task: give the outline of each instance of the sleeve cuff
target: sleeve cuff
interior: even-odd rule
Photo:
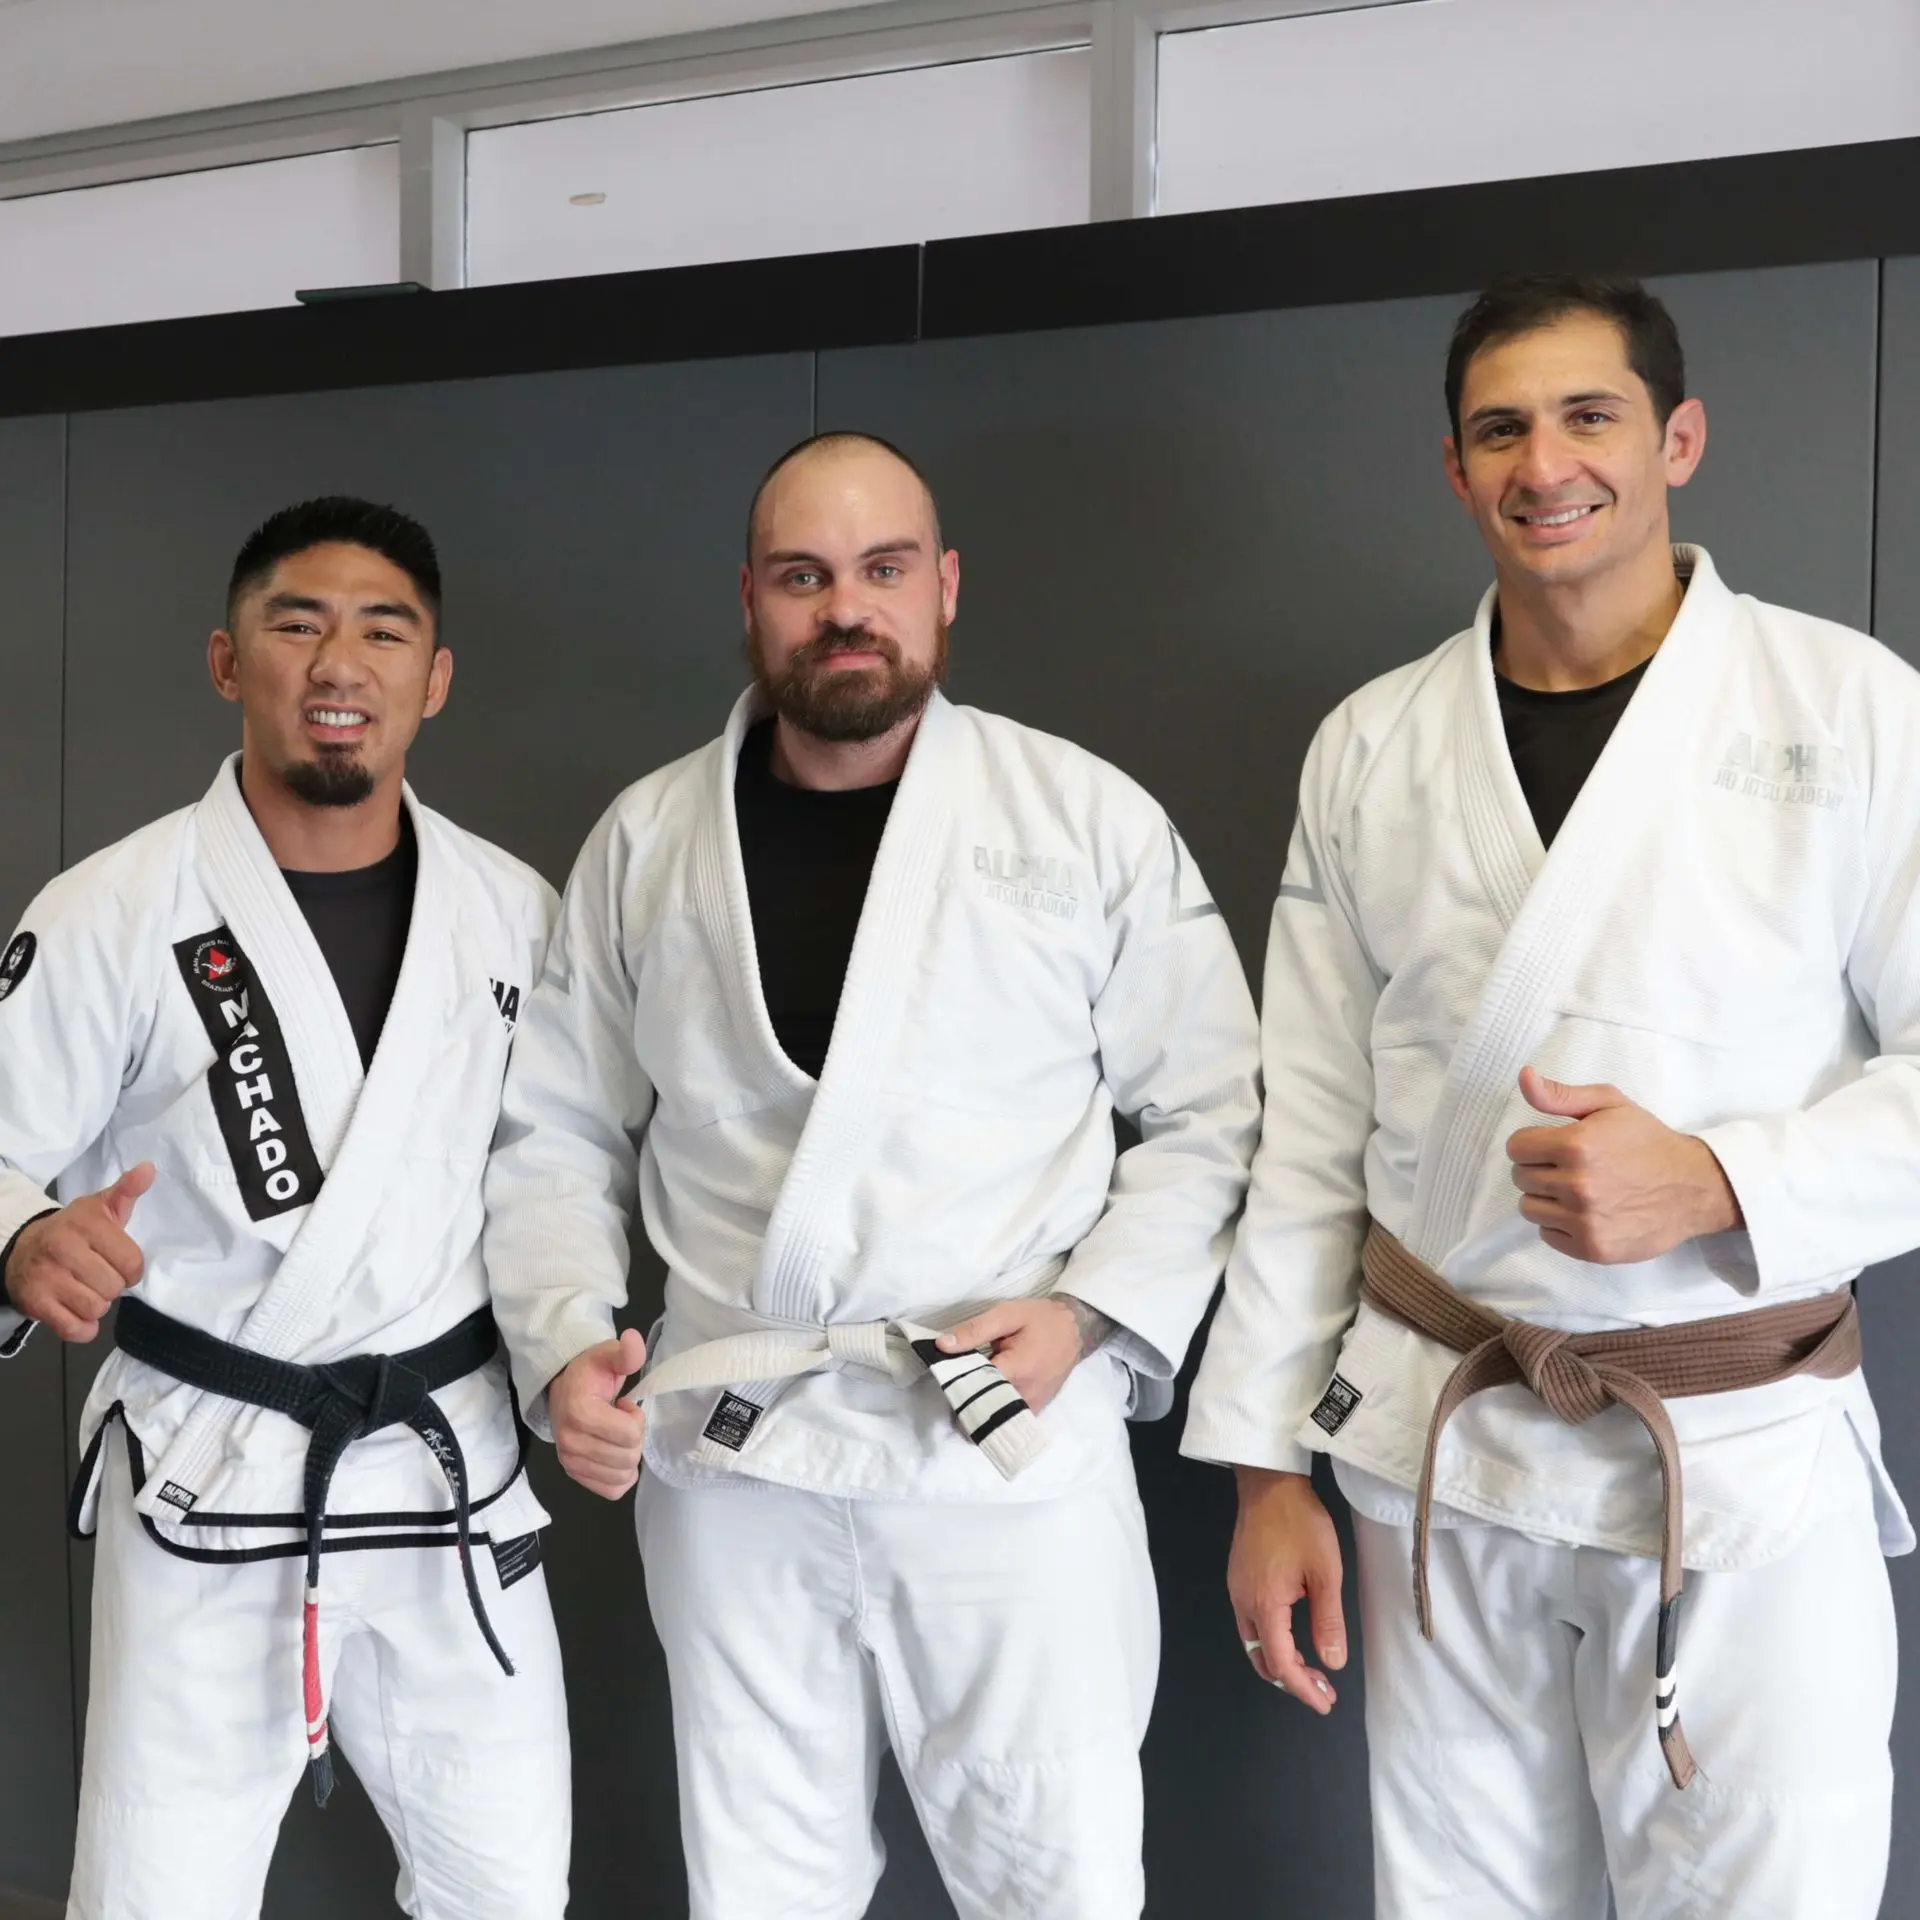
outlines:
[[[1734,1291],[1750,1296],[1791,1277],[1791,1236],[1785,1204],[1775,1205],[1784,1193],[1766,1126],[1753,1120],[1737,1120],[1699,1131],[1696,1136],[1715,1156],[1739,1206],[1752,1262],[1709,1262]]]
[[[36,1323],[26,1318],[10,1307],[0,1304],[0,1360],[12,1359],[21,1351],[31,1334]]]
[[[1218,1428],[1201,1416],[1190,1417],[1178,1449],[1184,1457],[1224,1467],[1242,1466],[1305,1475],[1311,1472],[1314,1451],[1299,1442],[1266,1435],[1251,1435]]]
[[[512,1369],[521,1404],[522,1419],[541,1440],[553,1441],[547,1405],[547,1390],[560,1372],[586,1349],[616,1336],[610,1313],[603,1322],[589,1313],[572,1319],[535,1345],[516,1349],[512,1354]]]

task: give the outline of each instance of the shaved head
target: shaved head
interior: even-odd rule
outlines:
[[[900,448],[879,436],[852,430],[833,430],[813,435],[784,452],[766,472],[752,497],[747,526],[747,561],[752,564],[762,527],[762,511],[781,479],[797,468],[848,459],[861,460],[879,456],[899,464],[916,480],[923,499],[936,553],[942,546],[938,509],[932,491],[921,470]]]

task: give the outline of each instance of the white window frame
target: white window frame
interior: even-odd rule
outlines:
[[[400,277],[437,289],[464,285],[465,137],[469,129],[581,112],[1071,46],[1090,46],[1093,72],[1088,163],[1092,219],[1136,218],[1153,212],[1157,40],[1165,32],[1423,0],[1213,0],[1212,5],[1155,0],[886,0],[880,4],[434,74],[0,144],[0,200],[394,140],[400,145]]]

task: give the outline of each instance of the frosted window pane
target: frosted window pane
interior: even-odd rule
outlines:
[[[1159,41],[1158,211],[1169,213],[1570,172],[1920,134],[1920,8],[1911,0],[1600,0],[1578,6],[1530,0],[1424,0],[1165,36]]]
[[[398,148],[382,145],[0,202],[0,335],[292,304],[295,289],[388,282],[398,277]]]
[[[1089,55],[1068,49],[678,102],[475,132],[468,141],[468,271],[472,285],[921,241],[937,237],[1079,222],[1088,216]]]

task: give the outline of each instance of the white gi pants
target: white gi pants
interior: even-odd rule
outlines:
[[[1494,1524],[1435,1529],[1430,1544],[1436,1642],[1420,1639],[1411,1596],[1412,1531],[1357,1517],[1379,1920],[1607,1920],[1609,1884],[1620,1920],[1871,1920],[1879,1913],[1889,1851],[1896,1646],[1890,1587],[1871,1512],[1852,1509],[1815,1525],[1790,1555],[1747,1571],[1687,1573],[1677,1668],[1679,1714],[1701,1773],[1685,1792],[1674,1789],[1656,1741],[1652,1702],[1659,1572],[1654,1560],[1536,1541]]]
[[[76,1858],[67,1920],[255,1920],[278,1830],[293,1791],[308,1791],[300,1672],[304,1557],[209,1565],[172,1556],[146,1534],[135,1512],[121,1435],[113,1436],[104,1460],[92,1606],[91,1670]],[[542,1569],[501,1591],[490,1551],[475,1548],[484,1603],[517,1672],[506,1677],[479,1635],[452,1548],[339,1552],[325,1557],[320,1652],[331,1705],[331,1733],[378,1810],[399,1856],[398,1904],[417,1920],[559,1920],[566,1908],[571,1816],[570,1757],[559,1653]]]
[[[644,1475],[635,1510],[651,1610],[670,1673],[691,1920],[854,1920],[866,1911],[885,1860],[871,1817],[883,1744],[889,1742],[961,1920],[1136,1920],[1142,1908],[1140,1753],[1159,1663],[1157,1599],[1130,1457],[1125,1454],[1094,1486],[1050,1501],[975,1505],[848,1499],[756,1484],[686,1491]]]

